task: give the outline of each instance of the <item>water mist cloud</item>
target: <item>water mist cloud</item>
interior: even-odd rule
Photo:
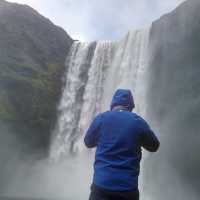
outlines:
[[[71,200],[87,199],[89,195],[90,183],[91,182],[92,170],[91,168],[92,164],[91,154],[82,153],[78,156],[74,157],[67,157],[65,161],[56,163],[51,162],[48,160],[34,161],[27,160],[19,162],[16,166],[15,173],[8,182],[7,186],[1,194],[3,196],[18,198],[35,198],[42,199],[40,198],[49,199],[49,198],[56,199],[73,199]]]

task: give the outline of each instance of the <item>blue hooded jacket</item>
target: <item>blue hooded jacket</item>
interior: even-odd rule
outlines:
[[[156,152],[159,146],[159,141],[150,128],[146,121],[135,113],[130,112],[134,107],[134,101],[131,92],[128,90],[118,89],[114,95],[111,105],[111,110],[100,114],[95,118],[88,129],[84,139],[85,145],[89,148],[97,147],[96,152],[94,166],[94,170],[93,183],[101,188],[114,191],[129,191],[138,189],[138,178],[140,169],[141,151],[141,147],[143,147],[149,151]]]

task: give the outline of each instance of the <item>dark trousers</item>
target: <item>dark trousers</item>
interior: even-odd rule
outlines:
[[[99,187],[93,184],[91,186],[91,191],[90,195],[89,200],[139,200],[139,192],[138,190],[134,191],[126,191],[120,192],[107,190]]]

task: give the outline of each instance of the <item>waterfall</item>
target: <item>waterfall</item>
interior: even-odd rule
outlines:
[[[143,115],[145,114],[145,96],[146,79],[146,75],[148,64],[148,50],[149,32],[149,28],[144,30],[134,31],[130,31],[124,39],[116,43],[115,52],[110,68],[108,72],[106,81],[104,87],[105,88],[103,102],[104,100],[104,110],[111,101],[114,91],[118,88],[125,88],[129,89],[133,92],[135,100],[136,106],[136,112],[137,112]]]
[[[148,54],[149,28],[143,30],[131,31],[121,40],[116,42],[107,41],[103,41],[87,43],[74,42],[74,43],[66,59],[66,73],[64,78],[65,80],[62,97],[58,109],[58,121],[53,135],[51,151],[51,158],[58,159],[63,155],[65,156],[73,152],[81,151],[83,147],[83,136],[91,121],[98,112],[102,112],[109,109],[111,99],[114,92],[118,87],[131,89],[134,95],[136,103],[136,111],[142,115],[145,115],[146,106],[145,101],[145,90],[147,83],[146,73],[148,69]]]

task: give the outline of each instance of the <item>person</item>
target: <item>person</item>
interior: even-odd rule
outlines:
[[[115,93],[112,100],[110,111],[98,114],[89,127],[84,138],[84,142],[87,147],[90,148],[96,147],[93,181],[91,185],[91,191],[89,200],[139,200],[138,179],[140,168],[140,161],[142,156],[141,147],[142,147],[151,152],[156,152],[160,145],[159,141],[145,120],[137,114],[132,112],[132,110],[135,106],[132,94],[130,90],[122,89],[118,89]]]

